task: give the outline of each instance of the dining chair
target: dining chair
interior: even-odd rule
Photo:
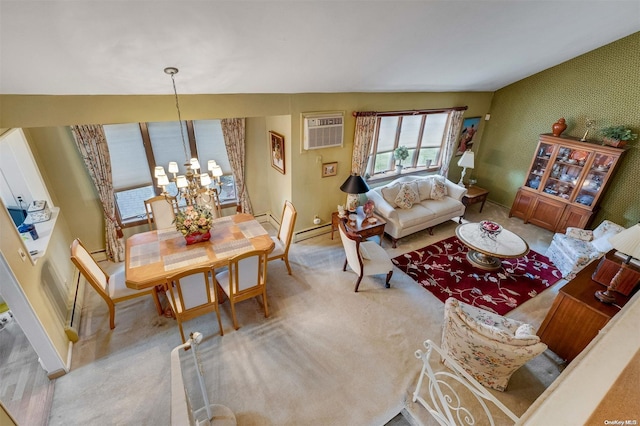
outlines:
[[[144,201],[150,231],[154,229],[153,225],[155,222],[155,230],[164,229],[174,227],[174,222],[178,208],[176,197],[167,197],[160,195],[148,199]]]
[[[176,318],[183,344],[186,342],[185,335],[183,329],[183,322],[190,320],[199,316],[214,312],[216,313],[221,335],[224,334],[220,316],[217,293],[214,280],[213,279],[214,269],[210,267],[206,266],[188,270],[168,276],[166,280],[166,286],[168,290],[167,298]]]
[[[285,200],[279,228],[277,235],[271,237],[275,244],[275,248],[268,256],[268,261],[279,259],[282,259],[285,263],[289,275],[291,275],[291,270],[288,257],[289,248],[292,240],[294,228],[297,216],[297,211],[291,202]]]
[[[230,302],[234,328],[237,330],[239,327],[237,322],[235,304],[242,301],[255,297],[262,296],[262,304],[265,314],[265,318],[269,316],[266,291],[267,261],[267,252],[263,250],[253,250],[235,256],[229,260],[227,269],[215,275],[215,279],[219,287],[226,295]]]
[[[390,280],[393,273],[393,265],[388,255],[384,249],[374,241],[363,241],[362,236],[348,231],[345,226],[344,221],[340,220],[338,226],[346,257],[342,271],[346,271],[347,265],[358,275],[354,291],[357,292],[363,276],[367,276],[381,274],[386,274],[385,288],[390,288]]]
[[[199,190],[199,193],[196,199],[196,203],[200,206],[208,207],[211,210],[213,219],[222,217],[221,205],[220,202],[218,192],[215,188],[203,188]],[[210,194],[204,194],[209,190]]]
[[[159,315],[163,313],[155,287],[144,290],[136,290],[128,288],[125,283],[124,263],[121,263],[119,269],[114,273],[108,274],[95,260],[79,239],[75,239],[70,246],[71,260],[86,280],[103,299],[106,303],[108,307],[110,316],[110,328],[115,329],[115,303],[150,294],[153,298]]]

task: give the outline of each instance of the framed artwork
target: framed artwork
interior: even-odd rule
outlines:
[[[474,138],[477,132],[480,123],[481,117],[473,117],[469,118],[465,118],[463,121],[462,130],[459,139],[455,156],[460,156],[467,150],[471,149],[474,142]]]
[[[322,166],[322,177],[326,177],[335,176],[337,173],[337,167],[338,163],[336,162],[332,162],[328,163],[323,163]]]
[[[270,141],[271,162],[271,166],[280,172],[280,173],[285,174],[285,157],[284,140],[284,136],[272,131],[269,131]]]

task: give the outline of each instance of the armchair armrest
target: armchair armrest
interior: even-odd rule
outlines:
[[[389,204],[376,190],[371,190],[366,193],[367,198],[373,201],[375,205],[375,210],[379,212],[384,218],[389,219],[397,219],[397,213],[394,207]]]

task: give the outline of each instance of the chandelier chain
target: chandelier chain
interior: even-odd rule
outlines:
[[[184,136],[184,132],[182,124],[181,113],[180,109],[175,81],[175,72],[170,74],[172,81],[175,99],[176,107],[178,115],[180,131],[181,132],[182,144],[185,158],[185,162],[188,163],[189,161],[189,157],[187,153],[186,145]]]

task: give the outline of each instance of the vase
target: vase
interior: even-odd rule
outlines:
[[[203,233],[196,233],[188,234],[185,236],[186,244],[189,245],[194,244],[200,242],[208,241],[210,239],[211,235],[210,236],[210,231],[207,231]]]
[[[566,130],[567,126],[566,122],[564,118],[560,118],[557,122],[552,125],[552,132],[554,136],[559,137],[564,130]]]
[[[396,165],[396,174],[401,174],[403,167],[402,165]]]

